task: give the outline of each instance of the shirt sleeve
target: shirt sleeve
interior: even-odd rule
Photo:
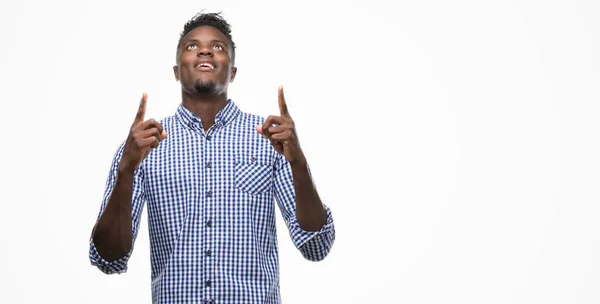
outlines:
[[[325,205],[326,213],[326,222],[319,231],[305,231],[300,227],[296,217],[296,199],[290,163],[283,157],[279,154],[275,166],[275,181],[274,183],[275,189],[274,193],[284,220],[288,228],[292,241],[296,247],[307,260],[316,261],[321,261],[327,256],[335,240],[335,232],[332,214],[330,208]]]
[[[143,207],[145,199],[145,195],[143,187],[143,170],[141,164],[134,173],[133,191],[132,200],[132,240],[134,244],[137,236]],[[89,258],[92,265],[97,267],[106,274],[123,273],[127,272],[127,263],[133,251],[133,244],[131,251],[123,257],[114,261],[108,261],[102,258],[98,253],[92,237],[90,237]],[[120,145],[114,156],[107,180],[100,211],[96,219],[99,219],[110,197],[115,184],[118,170],[118,166],[123,152],[124,143]]]

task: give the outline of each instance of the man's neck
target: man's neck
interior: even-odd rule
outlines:
[[[218,112],[226,106],[228,99],[226,94],[218,95],[207,94],[189,95],[184,92],[182,95],[182,103],[185,108],[198,116],[201,120],[205,133],[215,122],[215,118]]]

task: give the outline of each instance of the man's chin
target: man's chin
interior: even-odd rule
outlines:
[[[210,81],[203,81],[197,80],[194,85],[194,91],[199,94],[213,94],[217,92],[217,87],[215,83]]]

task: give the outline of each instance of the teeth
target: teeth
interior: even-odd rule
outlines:
[[[212,64],[208,63],[202,63],[197,66],[198,67],[208,67],[212,69],[214,69],[214,66]]]

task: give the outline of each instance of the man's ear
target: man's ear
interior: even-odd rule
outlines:
[[[237,68],[236,67],[232,67],[231,72],[230,82],[233,82],[235,78],[237,72]]]
[[[178,80],[179,82],[180,78],[179,73],[178,66],[173,66],[174,75],[177,82]]]

